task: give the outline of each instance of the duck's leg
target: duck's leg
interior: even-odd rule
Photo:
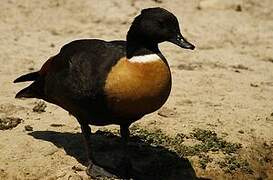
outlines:
[[[114,177],[116,176],[112,174],[107,171],[101,167],[97,166],[94,162],[94,158],[92,151],[91,134],[91,129],[88,124],[89,123],[80,122],[82,133],[84,137],[86,148],[88,160],[88,166],[86,170],[86,173],[90,176],[94,178],[99,177]]]
[[[120,136],[121,134],[122,145],[124,156],[123,160],[121,162],[122,169],[124,169],[124,173],[123,171],[124,176],[128,177],[129,179],[131,169],[132,169],[131,161],[130,161],[128,149],[128,142],[130,134],[129,128],[130,124],[123,124],[125,125],[120,125]]]

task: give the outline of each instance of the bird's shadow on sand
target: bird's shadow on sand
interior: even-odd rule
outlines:
[[[142,180],[150,179],[165,180],[198,179],[192,166],[188,159],[182,158],[175,153],[170,151],[163,147],[155,147],[143,142],[137,138],[133,138],[129,143],[128,154],[132,167],[130,174],[133,179]],[[92,135],[93,151],[95,160],[102,168],[111,169],[114,174],[120,177],[121,172],[120,171],[121,159],[124,159],[124,155],[119,137],[108,132],[99,131]],[[40,139],[54,143],[58,148],[64,148],[67,154],[74,157],[82,164],[86,165],[86,155],[83,138],[80,133],[65,133],[50,131],[35,131],[28,134],[39,140]]]

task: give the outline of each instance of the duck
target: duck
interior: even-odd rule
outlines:
[[[59,106],[74,116],[80,125],[85,142],[88,162],[88,166],[86,171],[88,175],[97,174],[107,176],[110,172],[97,164],[92,153],[91,130],[90,125],[103,126],[112,124],[119,125],[121,138],[124,143],[125,154],[128,140],[130,135],[129,126],[136,121],[140,120],[144,116],[154,112],[164,105],[171,92],[172,80],[170,68],[166,59],[162,54],[158,45],[163,42],[170,42],[182,48],[192,50],[196,47],[186,40],[181,33],[177,17],[166,9],[158,7],[142,9],[141,13],[135,17],[130,27],[125,40],[106,41],[99,39],[83,39],[75,40],[65,45],[60,49],[59,53],[49,58],[42,66],[40,70],[23,75],[14,80],[14,83],[33,81],[29,86],[21,90],[16,94],[15,98],[36,98],[41,99]]]

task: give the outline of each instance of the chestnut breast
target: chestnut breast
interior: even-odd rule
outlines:
[[[167,63],[160,59],[159,56],[155,56],[159,58],[144,62],[145,61],[132,61],[130,58],[129,60],[125,57],[120,59],[117,64],[113,66],[106,79],[104,90],[106,95],[108,108],[115,116],[123,118],[131,118],[150,113],[155,111],[161,107],[165,102],[170,94],[171,86],[171,75],[169,67]]]

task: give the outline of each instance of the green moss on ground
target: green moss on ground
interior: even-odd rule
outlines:
[[[182,133],[178,133],[175,137],[171,137],[165,134],[159,129],[149,130],[143,129],[135,125],[130,128],[131,134],[130,141],[143,142],[147,143],[153,146],[164,147],[182,157],[191,157],[195,156],[198,157],[199,168],[205,169],[209,163],[213,162],[213,158],[208,155],[209,152],[219,153],[224,154],[224,160],[218,163],[220,167],[227,173],[232,173],[239,170],[245,173],[251,174],[253,171],[248,161],[239,157],[238,153],[242,146],[241,144],[229,142],[218,136],[216,132],[210,130],[198,129],[200,128],[194,129],[188,136]],[[191,146],[184,144],[185,138],[194,140],[199,142]],[[118,131],[109,131],[116,135],[120,135]]]
[[[227,173],[232,173],[238,170],[240,170],[245,173],[250,174],[254,173],[253,172],[249,163],[247,160],[241,158],[237,155],[229,155],[225,157],[223,161],[218,162],[218,163],[223,170]]]

